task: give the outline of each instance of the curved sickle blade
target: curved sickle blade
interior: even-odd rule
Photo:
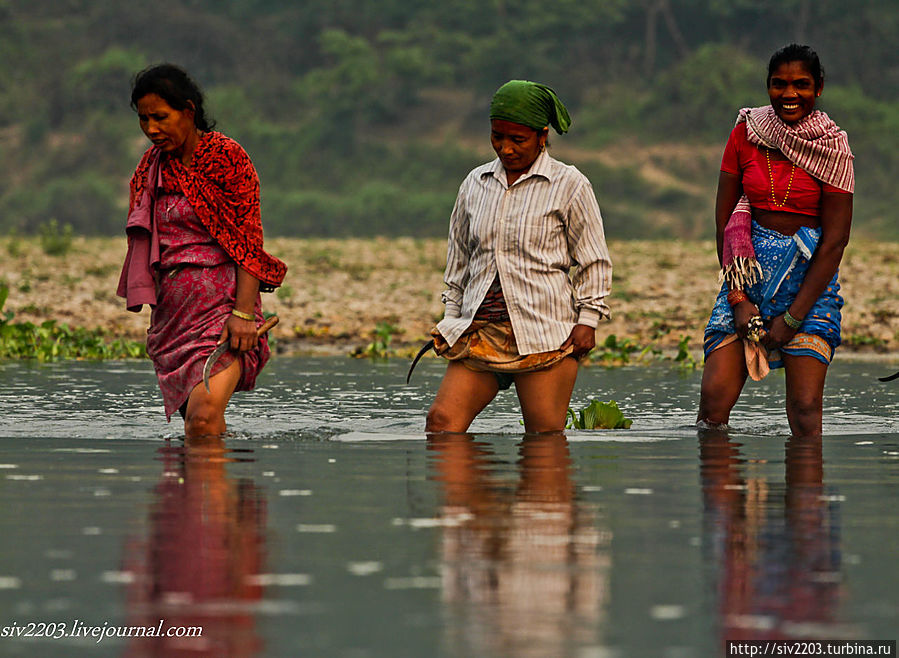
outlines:
[[[885,382],[892,381],[898,378],[899,378],[899,372],[897,372],[892,375],[885,377],[878,378],[880,382]]]
[[[414,359],[412,363],[408,372],[406,380],[406,384],[409,384],[411,379],[412,373],[418,362],[423,356],[429,350],[434,348],[434,340],[432,339],[425,344],[420,350]]]
[[[213,366],[224,353],[230,349],[230,342],[226,341],[218,345],[205,362],[203,372],[203,381],[207,392],[210,392],[210,388],[209,383],[211,371]]]
[[[204,365],[203,374],[203,382],[207,392],[211,392],[209,384],[211,372],[214,365],[222,355],[230,349],[230,342],[226,341],[216,347],[207,359]],[[278,324],[279,320],[278,316],[271,316],[256,330],[257,337],[261,337],[271,329]]]

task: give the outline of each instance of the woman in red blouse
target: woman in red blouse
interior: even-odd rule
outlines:
[[[239,144],[213,129],[205,114],[202,93],[186,72],[174,65],[164,64],[145,69],[135,77],[130,103],[137,112],[141,129],[154,145],[145,152],[132,178],[128,232],[129,248],[118,291],[132,311],[139,311],[144,302],[153,308],[146,347],[156,370],[168,419],[177,409],[184,419],[186,437],[220,434],[225,431],[224,410],[234,390],[250,390],[270,354],[265,337],[257,339],[256,328],[262,321],[260,289],[272,289],[282,282],[287,266],[263,250],[258,177],[250,159]],[[233,352],[226,353],[213,368],[208,392],[202,382],[204,361],[218,344],[229,340]]]
[[[716,208],[718,254],[725,280],[705,332],[705,363],[698,421],[715,425],[726,424],[748,376],[759,379],[771,368],[786,368],[786,410],[791,430],[796,437],[821,434],[823,389],[827,368],[840,341],[840,310],[843,304],[836,275],[850,232],[854,183],[853,158],[845,132],[814,106],[823,89],[824,75],[817,55],[810,47],[793,44],[775,52],[769,63],[767,85],[771,105],[741,110],[724,152],[719,179]]]

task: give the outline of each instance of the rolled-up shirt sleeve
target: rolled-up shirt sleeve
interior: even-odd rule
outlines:
[[[457,318],[461,316],[461,311],[464,291],[468,282],[469,274],[468,264],[470,255],[468,242],[469,218],[465,200],[465,181],[461,186],[451,215],[447,255],[447,262],[444,277],[444,282],[447,287],[442,294],[442,301],[445,305],[445,318]]]
[[[567,214],[569,255],[576,262],[577,268],[572,277],[575,299],[575,305],[578,315],[577,323],[595,328],[601,319],[610,317],[610,310],[606,301],[611,289],[612,275],[612,265],[604,235],[604,230],[600,210],[591,184],[586,180],[573,195]]]

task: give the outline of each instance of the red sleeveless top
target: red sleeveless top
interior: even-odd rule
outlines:
[[[720,168],[721,170],[741,177],[743,189],[752,207],[764,210],[789,212],[814,216],[819,214],[821,196],[822,192],[831,192],[846,193],[845,191],[825,183],[813,177],[800,167],[794,167],[792,184],[789,179],[793,168],[792,162],[782,159],[770,158],[771,176],[769,172],[765,149],[749,142],[746,135],[746,124],[742,122],[735,126],[726,145]],[[782,206],[775,205],[771,198],[771,177],[774,181],[774,195],[779,203],[787,196],[787,202]]]

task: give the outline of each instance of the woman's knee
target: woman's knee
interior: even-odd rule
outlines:
[[[448,431],[452,424],[453,419],[448,409],[436,402],[428,410],[426,418],[426,432],[435,432]]]
[[[823,396],[816,392],[810,393],[804,392],[802,393],[789,395],[787,401],[787,411],[796,417],[816,417],[820,418],[823,412]]]
[[[193,437],[215,435],[222,434],[225,430],[225,426],[224,415],[214,405],[206,404],[199,404],[188,408],[185,415],[185,435]]]
[[[742,389],[741,382],[734,381],[730,382],[715,381],[703,377],[700,392],[699,415],[698,420],[718,424],[727,423],[731,411],[737,400]]]
[[[788,391],[786,409],[789,423],[793,435],[798,437],[819,436],[822,430],[823,402],[823,394],[818,390]]]
[[[719,410],[727,414],[739,398],[746,380],[747,375],[741,343],[736,342],[714,351],[706,359],[700,389],[700,406],[705,408]]]
[[[784,358],[786,369],[787,410],[797,414],[806,415],[811,414],[820,415],[822,411],[825,381],[828,366],[811,357],[792,357],[788,356]]]

